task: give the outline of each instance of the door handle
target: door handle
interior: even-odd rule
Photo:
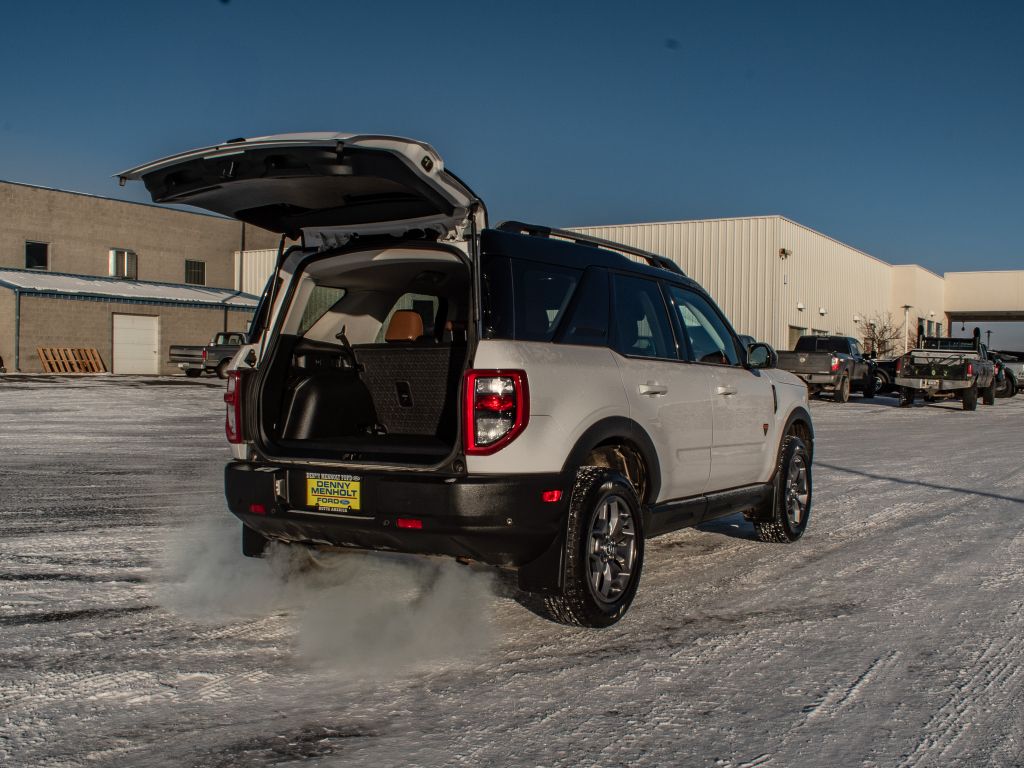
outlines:
[[[717,386],[715,391],[717,395],[729,396],[733,395],[737,393],[737,388],[730,386]]]
[[[668,386],[654,382],[646,382],[648,383],[638,385],[638,391],[640,395],[654,396],[665,395],[668,391]]]

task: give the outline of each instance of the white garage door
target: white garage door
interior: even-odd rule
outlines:
[[[159,346],[159,317],[137,315],[113,314],[113,374],[158,374],[160,365]]]

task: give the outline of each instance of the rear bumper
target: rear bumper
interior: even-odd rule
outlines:
[[[837,386],[840,380],[840,376],[833,374],[812,374],[796,373],[806,384],[810,385],[823,387],[832,386]]]
[[[359,473],[361,507],[358,513],[321,512],[305,508],[306,471],[323,471],[315,467],[292,469],[235,461],[225,467],[225,493],[230,510],[249,527],[269,537],[289,541],[421,554],[461,556],[493,565],[520,567],[561,546],[572,486],[571,480],[558,474],[457,477],[429,476],[413,473]],[[542,490],[563,490],[560,502],[546,503],[541,500]],[[419,521],[420,529],[398,528],[399,518]],[[253,513],[253,505],[263,505],[264,513]]]
[[[961,380],[915,378],[907,377],[897,377],[894,383],[898,386],[929,392],[938,392],[960,390],[967,389],[972,386],[972,381],[965,379]]]

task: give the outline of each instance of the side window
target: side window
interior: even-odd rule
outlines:
[[[561,321],[580,278],[580,271],[528,261],[514,260],[513,267],[515,278],[515,339],[529,341],[551,341]]]
[[[666,358],[677,358],[676,351],[665,303],[657,283],[651,280],[623,275],[615,275],[613,279],[615,300],[614,309],[615,349],[624,355],[631,356]]]
[[[594,346],[606,346],[608,342],[609,298],[609,282],[607,273],[603,269],[591,268],[585,272],[582,282],[577,291],[569,316],[557,341],[564,344]]]
[[[851,341],[851,350],[853,355],[862,357],[863,353],[859,343],[855,341]]]
[[[669,291],[678,309],[680,325],[689,342],[693,362],[727,365],[739,365],[740,361],[734,340],[724,320],[709,302],[696,293],[672,285]]]
[[[298,331],[300,335],[304,334],[339,301],[343,298],[346,293],[343,289],[317,285],[312,290],[302,315]]]

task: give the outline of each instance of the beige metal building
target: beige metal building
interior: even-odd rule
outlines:
[[[782,216],[751,217],[574,228],[580,232],[649,250],[671,258],[708,290],[740,331],[787,350],[804,333],[826,333],[863,338],[864,322],[889,316],[901,326],[906,320],[908,337],[913,338],[919,325],[935,336],[947,333],[953,323],[992,320],[1024,320],[1024,271],[936,274],[918,265],[893,265]]]
[[[250,246],[265,248],[276,244],[276,235],[221,217],[34,186],[0,181],[0,355],[8,370],[42,371],[38,347],[84,347],[97,349],[107,369],[117,373],[173,373],[177,369],[166,361],[170,344],[204,344],[216,330],[245,330],[256,299],[239,295],[234,286],[236,279],[233,253]]]

